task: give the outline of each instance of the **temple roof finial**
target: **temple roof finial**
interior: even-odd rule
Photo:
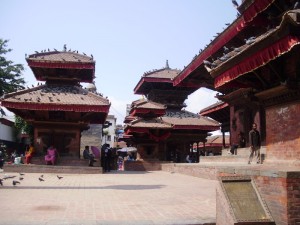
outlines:
[[[170,69],[168,62],[168,60],[166,60],[166,64],[165,68],[168,69]]]

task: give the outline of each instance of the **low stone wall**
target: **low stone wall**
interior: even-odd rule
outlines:
[[[218,170],[216,167],[212,166],[204,166],[199,164],[195,164],[177,163],[178,164],[172,163],[162,163],[161,166],[162,170],[167,172],[174,173],[178,173],[192,176],[202,178],[216,180],[217,178]]]
[[[136,160],[138,161],[124,161],[123,167],[125,171],[156,171],[161,170],[161,162],[157,161],[142,161]]]

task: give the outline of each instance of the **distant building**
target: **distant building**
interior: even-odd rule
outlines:
[[[110,124],[111,122],[111,124],[108,128],[104,128],[103,130],[102,145],[106,143],[110,145],[112,147],[116,147],[115,144],[114,145],[117,136],[116,135],[116,122],[117,118],[113,115],[108,115],[106,119]]]
[[[10,120],[3,117],[1,118],[0,119],[0,145],[2,144],[6,146],[7,150],[9,151],[13,150],[14,147],[15,149],[15,134],[14,136],[15,131],[14,126],[14,122]]]

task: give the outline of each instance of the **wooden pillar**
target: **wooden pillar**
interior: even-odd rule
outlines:
[[[199,163],[199,158],[200,154],[199,153],[199,142],[195,143],[198,145],[196,145],[197,147],[196,158],[196,162]]]
[[[223,130],[222,135],[222,142],[223,148],[224,150],[226,146],[225,143],[226,145],[225,140],[225,133]]]

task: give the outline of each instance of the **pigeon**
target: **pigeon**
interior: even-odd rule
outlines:
[[[21,176],[25,175],[26,174],[20,173],[18,174]]]
[[[295,2],[293,9],[299,9],[300,7],[300,1],[299,0]]]
[[[229,52],[229,48],[225,46],[224,45],[223,49],[225,53],[228,53]]]
[[[45,180],[40,177],[39,178],[39,181],[43,181]]]
[[[3,178],[4,180],[14,178],[17,176],[6,176]]]
[[[251,37],[247,39],[244,39],[247,45],[248,44],[251,44],[256,41],[254,40],[257,38],[253,37]]]
[[[23,177],[19,177],[19,179],[20,181],[24,179]]]
[[[62,179],[63,177],[57,175],[58,180],[59,179]]]
[[[40,177],[44,178],[42,177],[44,177],[43,173]]]
[[[15,180],[14,179],[12,183],[15,187],[16,184],[20,184],[20,182]]]
[[[237,8],[239,5],[236,0],[232,0],[233,5]]]
[[[3,186],[3,183],[1,178],[0,181],[0,185]]]

